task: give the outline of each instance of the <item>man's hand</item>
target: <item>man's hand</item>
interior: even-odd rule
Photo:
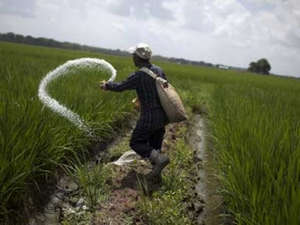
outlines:
[[[107,90],[106,85],[107,81],[104,80],[100,82],[100,88],[103,90]]]
[[[140,102],[138,98],[139,97],[137,97],[133,99],[132,102],[134,104],[134,108],[138,111],[140,111]]]

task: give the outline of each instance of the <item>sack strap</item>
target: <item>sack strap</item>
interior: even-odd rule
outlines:
[[[149,75],[154,79],[155,79],[159,76],[156,74],[152,71],[146,67],[143,67],[139,70],[143,72],[144,72]]]
[[[168,81],[164,79],[156,74],[151,70],[146,67],[142,67],[139,71],[145,72],[145,73],[149,75],[154,79],[155,79],[155,80],[159,78],[159,79],[163,81],[164,87],[168,87]]]

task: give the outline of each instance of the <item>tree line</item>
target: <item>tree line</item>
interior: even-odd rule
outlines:
[[[87,45],[81,45],[76,43],[66,42],[62,42],[51,39],[40,37],[36,38],[29,35],[27,36],[10,32],[8,33],[0,33],[0,41],[4,41],[11,42],[27,44],[34,45],[49,47],[61,48],[66,49],[79,50],[95,52],[100,52],[106,54],[122,56],[127,56],[131,55],[128,52],[117,49],[117,50],[102,48],[89,46]]]
[[[16,34],[12,32],[7,33],[0,33],[0,41],[3,41],[19,43],[34,45],[59,48],[85,51],[96,52],[113,55],[124,56],[130,56],[129,52],[118,49],[111,49],[96,47],[74,43],[68,42],[62,42],[52,39],[41,37],[33,37],[29,35],[25,36],[20,34]],[[158,55],[153,56],[153,60],[164,60],[175,63],[180,64],[185,64],[201,66],[212,67],[217,67],[219,66],[214,64],[202,61],[195,61],[189,60],[182,58],[166,57]],[[263,58],[255,62],[252,62],[249,64],[248,71],[256,73],[265,74],[269,74],[270,70],[271,70],[271,66],[267,59]],[[235,68],[229,66],[228,69],[238,69],[240,70],[244,68]]]
[[[98,47],[94,47],[86,45],[81,45],[76,43],[66,42],[62,42],[52,39],[40,37],[36,38],[29,35],[26,36],[10,32],[8,33],[0,33],[0,41],[3,41],[19,43],[34,45],[59,48],[77,50],[96,52],[113,55],[124,56],[130,56],[130,53],[126,51],[102,48]],[[194,61],[181,58],[167,57],[156,55],[152,57],[155,60],[164,60],[175,63],[180,64],[186,64],[204,66],[211,67],[215,66],[211,63],[209,63],[202,61]]]

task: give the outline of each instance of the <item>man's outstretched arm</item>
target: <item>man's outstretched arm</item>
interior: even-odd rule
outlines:
[[[119,92],[126,90],[130,90],[135,89],[137,88],[138,80],[138,74],[134,73],[135,74],[130,75],[127,79],[123,81],[118,83],[119,82],[106,82],[103,89],[108,90]]]

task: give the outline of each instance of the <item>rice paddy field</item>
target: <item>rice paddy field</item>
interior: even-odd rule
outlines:
[[[248,225],[293,225],[300,224],[299,210],[300,204],[300,79],[258,75],[245,72],[167,63],[168,62],[153,62],[163,68],[169,80],[178,90],[189,112],[205,114],[209,129],[207,135],[210,141],[206,149],[212,153],[219,183],[218,192],[222,196],[227,213],[233,224]],[[126,121],[135,114],[131,101],[135,96],[134,92],[113,93],[100,91],[97,83],[104,79],[108,79],[110,75],[93,70],[78,70],[75,74],[57,79],[49,87],[49,93],[59,101],[81,116],[95,132],[96,138],[89,137],[64,118],[51,111],[42,104],[37,96],[39,83],[47,73],[68,60],[84,57],[92,57],[104,59],[111,63],[118,71],[117,81],[124,79],[135,69],[130,58],[104,55],[91,53],[0,42],[0,224],[10,224],[11,218],[21,216],[29,201],[42,187],[42,183],[50,179],[61,168],[72,163],[74,159],[86,154],[88,147],[94,142],[108,140],[117,135],[120,130],[126,126]]]

